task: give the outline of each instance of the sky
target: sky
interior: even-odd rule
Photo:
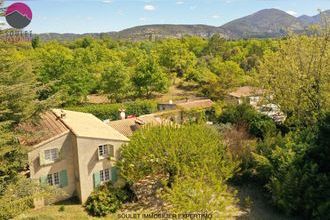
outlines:
[[[88,33],[116,31],[135,26],[149,24],[205,24],[209,25],[220,26],[230,21],[253,13],[266,8],[276,8],[287,12],[295,16],[305,15],[314,15],[318,13],[318,9],[325,10],[330,9],[330,0],[24,0],[19,1],[24,2],[33,10],[33,18],[31,23],[25,30],[31,30],[35,33],[47,33],[51,32],[64,33]],[[9,0],[5,0],[4,5],[7,6],[17,1]]]

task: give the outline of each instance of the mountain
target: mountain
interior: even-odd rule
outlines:
[[[183,25],[163,24],[158,25],[150,25],[138,26],[122,30],[118,32],[96,33],[82,34],[83,35],[69,33],[61,34],[56,33],[52,33],[40,34],[39,36],[44,40],[58,39],[59,40],[73,40],[81,37],[90,36],[94,37],[107,36],[118,39],[124,39],[137,41],[138,40],[143,40],[153,38],[159,39],[160,38],[167,38],[174,37],[179,38],[186,35],[197,36],[208,38],[217,33],[218,34],[225,38],[231,38],[234,36],[230,32],[220,27],[211,26],[205,25]]]
[[[55,39],[62,40],[72,40],[80,37],[89,36],[95,37],[108,36],[118,39],[123,39],[136,41],[137,40],[168,38],[170,37],[179,38],[185,35],[199,36],[207,38],[217,33],[221,35],[222,37],[231,39],[250,38],[257,38],[278,37],[285,36],[290,31],[298,32],[299,33],[305,30],[311,24],[319,23],[321,19],[321,15],[311,16],[307,16],[305,15],[298,18],[278,9],[265,9],[250,15],[230,22],[220,27],[205,25],[184,25],[162,24],[148,25],[133,27],[117,32],[80,34],[59,34],[55,33],[41,34],[39,35],[42,39],[47,40]],[[324,16],[330,18],[330,10],[323,12]]]
[[[199,36],[208,38],[216,33],[220,35],[225,38],[231,38],[231,33],[223,28],[219,27],[204,25],[183,25],[163,24],[160,25],[147,25],[130,28],[123,30],[117,33],[112,35],[119,38],[125,38],[128,36],[133,39],[144,39],[147,37],[163,38],[172,37],[181,37],[185,35]]]
[[[322,16],[328,20],[330,19],[330,10],[328,10],[323,12],[322,11],[322,15],[320,14],[313,16],[301,15],[303,16],[298,17],[298,19],[304,27],[308,27],[309,25],[316,24],[320,23],[322,19]]]
[[[247,38],[254,37],[277,37],[285,35],[288,31],[292,30],[296,31],[297,30],[302,30],[303,27],[297,18],[283,11],[276,9],[265,9],[248,16],[235,20],[224,25],[221,27],[230,31],[239,37]]]

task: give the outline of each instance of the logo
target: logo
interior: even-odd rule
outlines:
[[[28,26],[30,23],[32,19],[32,12],[30,8],[26,4],[22,3],[14,3],[8,7],[5,13],[5,17],[8,24],[12,27],[16,29],[22,29]]]

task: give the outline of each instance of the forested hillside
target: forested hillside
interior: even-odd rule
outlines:
[[[31,207],[32,198],[54,195],[54,189],[41,188],[20,175],[27,170],[26,149],[19,144],[17,126],[22,122],[38,120],[39,113],[53,107],[67,108],[90,112],[98,112],[101,119],[112,118],[109,106],[113,104],[115,111],[121,106],[127,106],[133,114],[144,114],[153,112],[155,107],[152,100],[167,93],[171,86],[194,92],[199,96],[208,97],[216,103],[203,119],[213,121],[214,127],[206,126],[204,120],[196,124],[188,123],[182,126],[167,126],[143,129],[135,134],[128,145],[123,148],[122,160],[118,163],[122,174],[129,185],[144,177],[161,173],[168,177],[163,180],[164,191],[161,197],[174,211],[191,212],[204,211],[223,216],[227,208],[236,206],[235,192],[231,191],[229,185],[237,183],[244,184],[252,182],[262,189],[272,205],[285,214],[307,218],[328,219],[330,206],[329,127],[330,96],[329,75],[330,60],[329,31],[320,31],[316,36],[288,36],[284,39],[244,40],[228,40],[217,34],[208,39],[193,37],[133,42],[113,39],[106,37],[99,39],[88,37],[69,42],[43,41],[36,37],[31,43],[10,44],[0,41],[0,185],[0,218],[7,219],[15,216]],[[285,123],[276,123],[247,104],[235,105],[226,101],[227,94],[237,87],[246,85],[263,88],[266,92],[265,97],[272,97],[271,101],[277,104],[287,116]],[[102,215],[117,211],[128,199],[122,193],[105,186],[90,197],[87,207],[91,214]],[[85,105],[89,94],[106,95],[111,102],[105,105]],[[103,203],[111,201],[105,209]]]

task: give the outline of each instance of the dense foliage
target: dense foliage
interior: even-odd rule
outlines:
[[[168,176],[167,184],[168,188],[168,195],[164,196],[172,205],[175,210],[196,212],[203,211],[219,211],[224,210],[226,206],[233,203],[232,194],[228,192],[226,182],[234,173],[237,167],[237,163],[231,159],[222,141],[218,132],[213,128],[202,125],[190,125],[152,127],[143,129],[134,134],[129,144],[122,148],[120,164],[121,174],[128,182],[135,182],[143,178],[148,175],[164,174]],[[191,200],[192,197],[196,198]]]
[[[157,106],[156,102],[146,100],[148,101],[139,101],[123,103],[111,104],[89,104],[77,106],[71,106],[66,108],[66,109],[75,111],[82,112],[90,113],[103,120],[108,120],[106,119],[114,120],[118,120],[119,118],[119,109],[125,109],[126,115],[132,115],[136,116],[148,114],[153,113],[157,111]]]
[[[86,211],[90,214],[94,216],[105,216],[108,214],[114,213],[121,207],[123,203],[130,201],[134,198],[132,193],[128,187],[118,188],[116,188],[110,183],[101,186],[89,196],[84,206],[85,206]]]
[[[129,182],[134,182],[148,175],[162,173],[169,176],[164,199],[172,204],[173,210],[188,211],[208,211],[223,210],[226,205],[233,203],[232,194],[228,193],[226,181],[243,173],[265,188],[274,205],[288,214],[301,214],[308,218],[328,219],[329,205],[329,113],[330,101],[329,72],[330,62],[329,31],[313,36],[289,36],[285,39],[249,40],[228,41],[215,34],[209,39],[187,36],[180,39],[165,39],[153,42],[149,41],[134,42],[118,41],[103,37],[99,39],[85,38],[70,42],[42,42],[38,39],[33,40],[32,45],[25,43],[9,44],[0,41],[0,201],[9,202],[3,195],[8,195],[8,187],[20,183],[18,174],[26,168],[26,154],[18,142],[15,128],[19,123],[32,119],[49,107],[62,107],[73,110],[92,113],[101,119],[118,119],[118,108],[125,108],[127,115],[149,114],[157,110],[154,101],[138,101],[145,98],[149,99],[164,94],[173,85],[177,86],[177,82],[189,84],[197,93],[219,101],[218,113],[214,118],[224,138],[213,129],[200,125],[168,126],[144,129],[134,135],[130,144],[123,148],[121,164],[122,174]],[[283,125],[277,125],[269,118],[246,104],[235,106],[225,104],[225,95],[234,88],[243,85],[261,86],[268,93],[263,101],[277,104],[288,118]],[[91,210],[100,210],[99,215],[117,210],[118,198],[111,192],[96,192],[89,205]],[[112,104],[85,104],[89,94],[106,95]],[[230,158],[239,158],[241,171],[236,173],[237,163]],[[114,204],[111,210],[101,200]]]

